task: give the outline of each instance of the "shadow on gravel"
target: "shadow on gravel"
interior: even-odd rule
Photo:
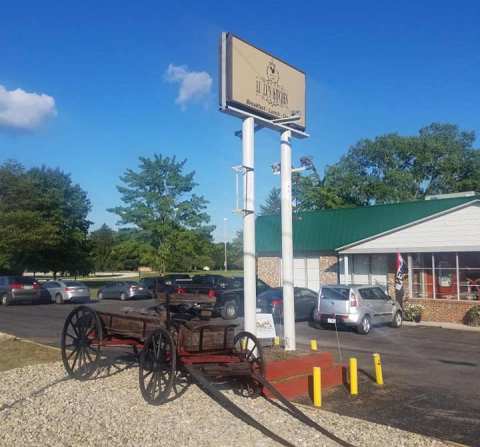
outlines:
[[[0,412],[10,409],[23,402],[33,397],[35,397],[41,394],[46,390],[58,384],[66,381],[71,379],[68,377],[63,377],[56,380],[32,392],[28,395],[24,397],[18,399],[9,404],[5,404],[0,407]]]

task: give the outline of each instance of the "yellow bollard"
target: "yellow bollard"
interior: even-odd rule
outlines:
[[[321,368],[319,367],[314,367],[313,370],[313,403],[315,407],[321,407],[322,403],[321,386]]]
[[[312,351],[317,351],[318,347],[317,345],[317,341],[316,339],[312,339],[311,341],[310,339],[310,347]]]
[[[280,337],[278,336],[277,335],[274,339],[274,346],[280,346]]]
[[[379,385],[384,385],[383,376],[381,361],[380,354],[374,352],[373,356],[375,372],[376,379],[376,383]]]
[[[358,393],[358,380],[357,363],[357,359],[355,358],[350,358],[349,361],[349,368],[350,394],[353,395],[357,395]]]
[[[248,340],[245,336],[245,338],[242,338],[240,341],[242,351],[246,351],[247,350],[247,346]]]

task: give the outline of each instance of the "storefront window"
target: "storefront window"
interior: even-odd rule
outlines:
[[[480,300],[480,252],[471,252],[467,253],[417,253],[411,255],[412,265],[411,264],[412,277],[412,294],[414,298],[427,298],[457,300]]]
[[[458,253],[459,261],[459,280],[460,288],[459,286],[460,299],[465,300],[480,300],[480,252],[472,252],[468,253]]]

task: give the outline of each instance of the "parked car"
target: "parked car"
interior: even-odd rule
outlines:
[[[86,285],[80,282],[72,280],[65,280],[52,280],[42,284],[42,289],[46,291],[49,298],[54,302],[58,304],[62,304],[66,302],[73,303],[83,303],[90,302],[90,290]]]
[[[403,317],[403,312],[400,304],[388,296],[381,287],[376,286],[354,285],[329,285],[321,287],[319,294],[318,304],[314,314],[314,320],[318,322],[322,325],[343,325],[353,327],[361,334],[368,334],[373,324],[380,323],[388,323],[393,327],[397,328],[402,325]]]
[[[149,290],[153,297],[157,297],[157,292],[161,292],[167,289],[171,286],[175,286],[178,281],[191,281],[191,277],[187,274],[168,274],[168,275],[152,277],[145,277],[140,280],[140,285]]]
[[[204,274],[202,275],[196,275],[191,278],[176,279],[174,286],[182,293],[202,293],[208,294],[209,289],[221,289],[226,288],[229,283],[230,279],[222,275],[212,274]]]
[[[280,321],[283,317],[283,288],[279,287],[265,291],[257,296],[257,312],[260,311],[264,313],[271,313],[275,321]],[[317,303],[317,293],[307,288],[294,287],[294,298],[295,320],[312,320],[314,311]]]
[[[234,278],[230,278],[223,286],[224,287],[211,288],[208,295],[215,298],[215,303],[213,309],[215,314],[222,316],[223,319],[230,320],[244,315],[244,283],[242,277],[238,277]],[[257,291],[257,296],[265,291],[270,290],[270,286],[261,280],[257,279],[257,283],[256,287]]]
[[[42,298],[40,285],[35,278],[22,276],[0,276],[0,303],[7,306],[14,303],[28,302],[33,304],[44,302],[46,301]]]
[[[101,300],[105,298],[116,298],[122,300],[137,298],[151,298],[152,296],[149,290],[142,285],[135,281],[120,281],[109,283],[102,287],[98,290],[97,295],[98,300]]]

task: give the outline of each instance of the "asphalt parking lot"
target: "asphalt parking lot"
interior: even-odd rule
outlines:
[[[480,332],[471,332],[429,327],[403,327],[397,330],[386,326],[375,327],[369,335],[361,336],[350,330],[338,331],[311,328],[308,322],[297,322],[297,343],[308,344],[311,338],[317,338],[319,349],[331,351],[339,362],[346,364],[351,356],[357,357],[360,373],[360,395],[352,399],[344,387],[325,394],[323,408],[339,413],[473,446],[480,446]],[[58,345],[61,331],[66,316],[74,305],[20,305],[5,307],[0,305],[0,331],[52,345]],[[140,300],[124,302],[111,300],[90,304],[101,310],[119,311],[123,306],[143,307],[155,304],[152,300]],[[373,368],[372,355],[375,351],[381,354],[384,370],[385,386],[380,388],[372,383]]]

